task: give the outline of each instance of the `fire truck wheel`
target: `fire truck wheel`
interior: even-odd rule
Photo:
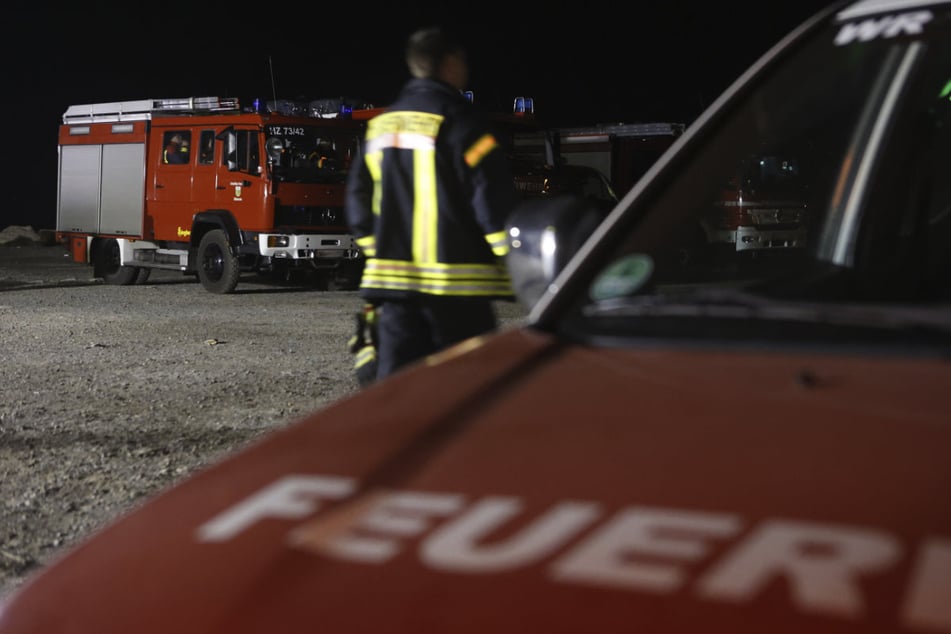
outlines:
[[[224,294],[232,292],[235,288],[239,280],[240,270],[239,262],[232,252],[228,237],[223,230],[217,229],[210,231],[203,236],[199,245],[199,261],[198,274],[200,282],[205,289],[213,293]]]
[[[125,266],[120,264],[120,251],[118,241],[114,239],[108,239],[101,243],[95,253],[95,265],[94,274],[103,279],[106,284],[115,285],[128,285],[134,283],[137,277],[138,267]]]

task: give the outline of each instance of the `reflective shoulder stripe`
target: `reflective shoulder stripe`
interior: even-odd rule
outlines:
[[[406,111],[396,111],[382,114],[375,117],[368,122],[366,137],[368,152],[380,151],[386,148],[425,149],[433,149],[435,145],[435,140],[444,117],[436,114]]]
[[[367,140],[366,147],[368,153],[380,152],[384,149],[389,148],[420,150],[431,150],[435,148],[435,139],[429,136],[403,132],[405,133],[385,134]]]
[[[464,157],[466,162],[470,167],[474,167],[490,152],[498,146],[498,142],[492,134],[487,133],[481,137],[465,152]]]

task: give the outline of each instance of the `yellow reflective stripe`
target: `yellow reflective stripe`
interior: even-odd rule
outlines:
[[[366,142],[367,166],[374,183],[373,200],[371,204],[374,213],[380,215],[383,173],[381,167],[384,149],[392,148],[412,151],[414,163],[414,199],[412,237],[412,248],[413,258],[422,262],[436,261],[437,255],[438,228],[437,224],[438,210],[435,159],[436,136],[445,117],[437,114],[407,111],[385,112],[370,120],[367,125]]]
[[[365,256],[370,257],[375,256],[376,250],[376,239],[373,234],[357,238],[354,240],[363,252]]]
[[[414,112],[392,112],[379,115],[369,121],[366,137],[366,153],[382,153],[383,149],[390,148],[417,150],[434,150],[436,137],[443,117],[435,114]]]
[[[367,125],[366,139],[374,144],[384,147],[402,147],[413,148],[423,146],[434,141],[444,117],[440,115],[430,113],[406,111],[394,111],[381,114],[371,119]]]
[[[474,167],[490,152],[498,146],[496,139],[492,134],[487,133],[481,137],[465,152],[464,157],[465,161],[469,167]]]
[[[357,352],[355,359],[354,367],[358,369],[376,359],[376,349],[371,345],[366,345]]]
[[[414,200],[413,223],[413,241],[412,252],[414,261],[427,263],[437,261],[438,204],[437,200],[435,151],[415,150],[414,155]]]
[[[429,136],[411,133],[400,133],[398,134],[386,134],[367,141],[367,152],[374,152],[381,151],[386,148],[391,148],[415,150],[420,149],[431,149],[435,147],[435,139]]]
[[[401,261],[372,259],[367,261],[361,280],[361,287],[378,289],[416,291],[440,295],[466,295],[475,296],[511,294],[512,290],[509,279],[505,271],[497,265],[476,263],[460,264],[441,264],[437,263],[422,265]]]
[[[484,235],[494,254],[500,257],[505,256],[509,251],[509,246],[506,233],[504,230]]]
[[[513,291],[509,283],[501,281],[491,286],[485,284],[473,285],[475,284],[465,285],[460,283],[439,285],[407,280],[367,280],[361,283],[361,288],[379,290],[416,292],[440,296],[471,297],[495,297],[512,295]]]
[[[450,280],[441,282],[437,281],[391,278],[378,278],[368,277],[364,274],[361,283],[361,288],[379,290],[419,292],[432,295],[451,296],[498,296],[511,295],[513,291],[508,280],[485,281],[477,282]]]
[[[365,164],[373,182],[373,191],[371,201],[371,210],[374,215],[379,216],[382,193],[381,180],[381,173],[382,151],[367,153],[365,156]]]
[[[458,277],[465,276],[470,277],[504,275],[503,271],[498,265],[490,263],[440,263],[436,262],[423,264],[399,260],[391,260],[379,258],[375,258],[366,264],[366,270],[370,271],[375,270],[386,272],[398,272],[399,274],[440,277],[454,276]]]

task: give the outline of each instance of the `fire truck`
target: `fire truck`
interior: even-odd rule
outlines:
[[[771,250],[799,249],[806,245],[811,215],[806,201],[808,194],[801,176],[799,163],[794,156],[765,153],[751,156],[739,162],[735,175],[728,180],[716,204],[700,217],[708,243],[725,246],[728,251],[755,253]]]
[[[56,235],[75,261],[89,263],[106,284],[143,284],[154,269],[176,270],[196,277],[208,292],[223,294],[233,292],[244,272],[288,278],[295,271],[313,272],[325,282],[344,284],[358,280],[362,257],[346,226],[343,209],[346,173],[364,125],[348,115],[350,109],[343,103],[339,113],[328,113],[324,99],[308,111],[307,104],[278,100],[242,106],[238,98],[190,97],[73,105],[65,111],[59,131]]]
[[[685,124],[660,122],[631,124],[601,124],[577,127],[542,127],[517,129],[513,139],[513,153],[516,169],[516,187],[523,196],[528,197],[568,193],[582,197],[608,212],[653,163],[684,132]]]
[[[686,127],[684,123],[660,122],[641,123],[606,123],[584,126],[555,127],[547,131],[551,143],[555,145],[555,153],[563,164],[585,166],[605,175],[619,197],[623,196],[672,143],[682,135]],[[538,135],[524,134],[515,141],[528,152],[539,144]]]
[[[809,192],[807,186],[809,165],[801,166],[795,152],[765,150],[745,157],[739,161],[710,204],[685,219],[679,230],[679,247],[676,252],[676,268],[683,272],[705,268],[709,273],[732,275],[737,268],[765,266],[772,262],[781,263],[787,259],[808,257],[804,249],[815,236],[815,215],[809,201]],[[802,169],[807,169],[807,176],[801,173]]]

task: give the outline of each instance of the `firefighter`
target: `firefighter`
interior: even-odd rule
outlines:
[[[310,160],[315,163],[317,168],[321,169],[333,167],[335,163],[334,158],[335,150],[332,143],[325,141],[318,141],[316,148],[309,156]]]
[[[188,153],[188,141],[180,134],[176,133],[171,138],[163,153],[163,162],[169,164],[183,164],[188,163],[189,156]]]
[[[406,62],[412,76],[388,109],[368,122],[367,132],[348,176],[346,214],[351,231],[366,257],[359,293],[365,302],[380,309],[377,318],[377,379],[382,379],[414,361],[463,340],[494,330],[498,325],[492,301],[514,299],[503,259],[508,249],[504,224],[516,202],[512,171],[506,151],[492,132],[493,127],[463,96],[469,70],[464,47],[446,31],[433,26],[413,33],[406,44]]]

